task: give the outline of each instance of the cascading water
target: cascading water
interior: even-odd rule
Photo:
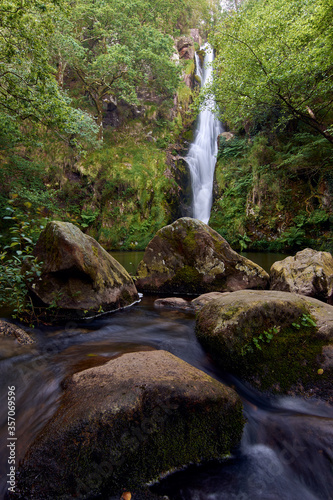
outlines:
[[[217,151],[217,140],[218,136],[222,131],[222,126],[210,109],[214,103],[211,101],[206,102],[206,106],[199,114],[197,127],[194,140],[185,159],[189,167],[191,175],[193,199],[193,217],[207,223],[209,221],[212,202],[213,182]],[[201,67],[198,55],[196,53],[196,74],[200,77],[202,88],[210,82],[212,77],[212,70],[211,63],[214,57],[212,48],[207,44],[202,47],[206,51],[203,70]]]

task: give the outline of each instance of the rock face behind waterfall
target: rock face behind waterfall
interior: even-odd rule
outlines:
[[[308,248],[299,252],[293,257],[288,257],[281,261],[275,262],[272,266],[270,272],[270,286],[272,290],[276,290],[287,291],[309,296],[324,300],[331,304],[333,303],[333,258],[331,254],[327,252],[321,252]]]
[[[55,304],[57,309],[61,309],[66,317],[70,316],[69,312],[83,315],[85,310],[90,313],[112,310],[129,305],[139,298],[133,282],[127,271],[92,238],[81,232],[79,228],[70,223],[50,221],[41,234],[34,250],[34,254],[42,264],[42,272],[40,278],[36,277],[33,284],[29,285],[34,295],[46,305]]]
[[[19,498],[46,500],[58,498],[108,498],[114,495],[119,499],[124,487],[132,491],[173,468],[208,459],[220,458],[227,454],[239,443],[243,426],[242,406],[239,398],[234,391],[164,350],[126,354],[99,367],[92,368],[74,375],[68,385],[59,410],[37,438],[25,458],[18,480]]]
[[[138,278],[136,285],[139,291],[169,293],[199,294],[214,291],[233,291],[248,288],[265,288],[269,278],[267,273],[259,266],[235,252],[223,237],[199,220],[188,218],[181,218],[172,224],[164,227],[155,236],[146,249],[143,259],[139,264],[137,272]]]

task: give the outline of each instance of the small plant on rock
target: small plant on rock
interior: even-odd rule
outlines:
[[[251,342],[243,346],[241,350],[241,354],[244,356],[248,353],[253,353],[255,348],[262,351],[262,347],[266,344],[264,343],[270,343],[271,341],[274,337],[274,335],[278,334],[280,330],[280,326],[273,326],[273,327],[260,333],[258,337],[253,337]]]
[[[313,320],[309,314],[304,314],[299,318],[299,322],[293,322],[292,325],[294,328],[299,329],[302,327],[315,327],[317,326],[315,321]]]

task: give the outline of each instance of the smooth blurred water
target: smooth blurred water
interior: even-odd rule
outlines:
[[[45,327],[34,331],[36,345],[20,347],[9,339],[2,339],[0,346],[0,376],[1,380],[0,411],[0,468],[1,472],[0,499],[5,494],[8,450],[6,446],[7,440],[7,387],[15,384],[16,392],[17,465],[24,456],[29,446],[60,404],[64,380],[74,373],[106,362],[127,352],[157,349],[164,349],[214,377],[235,387],[243,400],[247,422],[240,447],[226,460],[189,468],[184,471],[173,474],[154,487],[159,493],[168,495],[170,499],[248,500],[252,499],[321,500],[332,499],[333,485],[333,409],[315,401],[306,402],[296,398],[281,398],[272,400],[245,386],[238,380],[220,371],[204,351],[196,339],[194,330],[195,320],[192,314],[154,308],[154,301],[157,297],[146,297],[139,303],[130,308],[80,324],[70,322],[63,326]]]
[[[144,251],[126,251],[128,252],[120,251],[111,251],[110,253],[132,276],[136,275],[136,271],[139,264],[142,259],[143,259]]]
[[[206,101],[205,106],[201,111],[199,115],[194,140],[190,147],[187,155],[185,159],[189,166],[191,175],[193,199],[193,217],[202,221],[208,224],[212,203],[214,173],[218,148],[217,141],[218,136],[222,131],[222,127],[219,121],[215,117],[211,110],[215,104],[211,101]],[[202,47],[206,52],[203,69],[200,66],[200,61],[196,54],[196,62],[197,74],[200,78],[202,88],[210,83],[212,76],[212,70],[211,63],[214,57],[212,48],[207,44]]]
[[[151,488],[155,493],[168,496],[172,500],[333,500],[333,408],[317,401],[304,401],[299,398],[281,397],[272,400],[242,385],[240,381],[232,379],[236,389],[243,399],[244,411],[247,421],[240,446],[231,457],[219,462],[215,461],[201,466],[190,466],[184,470],[170,475]]]

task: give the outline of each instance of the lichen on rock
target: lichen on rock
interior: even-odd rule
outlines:
[[[33,344],[35,341],[31,338],[29,334],[19,327],[14,324],[4,320],[0,320],[0,337],[7,337],[15,339],[20,345]]]
[[[30,290],[38,305],[52,306],[57,313],[57,318],[62,315],[67,317],[71,315],[78,316],[112,310],[129,305],[138,299],[138,294],[132,279],[125,269],[92,238],[84,233],[77,227],[70,223],[54,221],[48,223],[46,227],[41,233],[33,252],[41,264],[41,276],[35,276],[34,282],[28,284]]]
[[[138,279],[136,283],[138,290],[149,292],[194,294],[195,295],[216,291],[232,291],[247,288],[265,288],[268,281],[268,275],[261,267],[235,252],[223,237],[199,220],[184,217],[161,229],[149,244],[137,271]]]
[[[307,248],[295,254],[295,256],[286,257],[284,260],[275,262],[272,266],[270,272],[270,288],[273,290],[287,291],[317,298],[317,299],[324,300],[331,304],[333,303],[333,256],[328,252],[317,251]]]

